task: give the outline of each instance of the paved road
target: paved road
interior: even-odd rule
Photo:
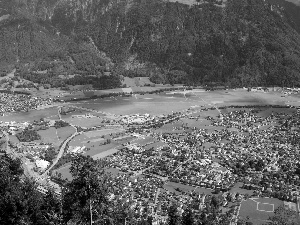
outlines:
[[[66,147],[69,141],[73,139],[78,133],[76,128],[74,127],[76,129],[75,133],[74,133],[64,141],[60,148],[60,150],[56,158],[53,162],[51,166],[40,176],[44,177],[43,176],[48,174],[51,169],[55,166],[61,157],[62,157]]]

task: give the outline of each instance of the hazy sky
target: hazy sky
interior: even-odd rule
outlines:
[[[286,0],[292,2],[298,5],[300,5],[300,0]]]

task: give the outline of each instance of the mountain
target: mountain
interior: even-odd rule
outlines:
[[[105,72],[109,72],[114,75],[137,76],[150,76],[151,80],[155,82],[196,84],[216,82],[229,84],[233,86],[264,85],[299,85],[300,71],[300,29],[299,8],[292,3],[281,0],[219,0],[195,1],[195,4],[184,4],[160,0],[1,0],[0,5],[0,60],[3,65],[17,65],[21,74],[28,71],[47,70],[51,75],[51,79],[61,73],[67,74],[96,75],[102,77]],[[35,75],[34,79],[39,82],[51,82]],[[86,78],[73,81],[82,83],[88,82]],[[33,79],[33,74],[27,75],[26,79]],[[64,79],[65,83],[71,82]]]
[[[300,1],[298,0],[286,0],[293,3],[296,5],[300,5]]]
[[[268,2],[276,7],[282,8],[281,9],[282,13],[284,13],[284,15],[288,20],[290,25],[299,33],[300,33],[300,0],[293,0],[289,1],[279,0],[268,0]]]

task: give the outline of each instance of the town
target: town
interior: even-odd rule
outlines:
[[[207,106],[195,105],[184,110],[160,115],[141,114],[119,115],[106,114],[102,111],[91,110],[69,105],[67,109],[58,107],[56,117],[24,122],[1,122],[1,129],[3,134],[2,144],[8,139],[7,148],[26,162],[28,174],[39,182],[39,190],[43,192],[50,186],[60,193],[60,186],[72,178],[68,170],[72,159],[78,155],[89,155],[95,159],[103,159],[106,163],[106,168],[113,173],[114,181],[123,187],[121,192],[112,193],[115,201],[130,199],[137,218],[143,217],[143,213],[147,208],[147,215],[153,217],[153,225],[168,221],[169,202],[176,202],[183,213],[187,204],[191,204],[195,214],[200,216],[213,201],[219,211],[218,218],[225,222],[235,223],[248,216],[241,214],[253,199],[276,199],[276,204],[282,202],[289,208],[299,212],[300,175],[299,128],[300,111],[296,107],[279,105]]]

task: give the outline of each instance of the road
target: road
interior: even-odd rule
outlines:
[[[53,162],[51,166],[40,176],[44,177],[43,176],[48,174],[51,169],[55,166],[61,157],[62,157],[66,147],[69,141],[73,139],[76,135],[80,133],[80,132],[78,133],[76,128],[74,127],[76,129],[75,133],[74,133],[64,141],[60,148],[60,150],[56,158]]]

